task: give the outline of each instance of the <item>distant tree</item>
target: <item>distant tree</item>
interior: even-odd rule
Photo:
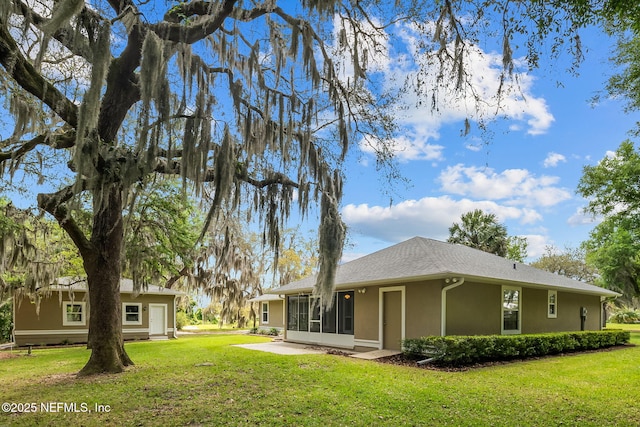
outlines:
[[[617,299],[615,303],[632,305],[635,298],[640,297],[640,227],[630,218],[622,218],[616,216],[607,218],[595,227],[587,241],[582,243],[586,251],[586,258],[588,263],[598,269],[602,286],[621,293],[623,296]]]
[[[531,266],[547,271],[568,277],[572,279],[590,283],[595,283],[598,276],[597,269],[586,263],[586,254],[583,248],[566,248],[562,251],[554,246],[547,246],[543,255],[531,264]]]
[[[594,166],[589,165],[584,167],[582,176],[577,187],[577,192],[588,200],[586,211],[594,215],[602,215],[606,217],[632,218],[636,221],[640,221],[640,152],[635,149],[634,144],[630,141],[624,141],[613,154],[602,159]]]
[[[508,244],[506,258],[515,261],[520,262],[524,262],[528,256],[528,242],[526,237],[516,236],[508,236]]]
[[[587,262],[599,270],[603,286],[620,292],[624,295],[619,301],[632,303],[634,297],[640,297],[640,154],[630,141],[624,141],[613,154],[602,159],[597,165],[585,167],[577,191],[588,200],[587,212],[604,217],[603,221],[596,226],[582,246],[586,251]]]
[[[318,245],[317,240],[312,237],[305,238],[297,229],[289,229],[285,231],[285,247],[277,261],[277,269],[278,285],[284,285],[311,275],[317,267],[318,259],[318,254],[317,249]]]
[[[506,228],[503,224],[499,223],[495,214],[485,213],[480,208],[472,211],[462,214],[460,223],[454,223],[449,229],[449,235],[448,242],[460,244],[504,257],[507,255],[509,244],[509,239]]]
[[[132,278],[136,283],[175,287],[175,282],[193,273],[196,263],[206,264],[211,261],[202,255],[207,251],[208,239],[198,242],[204,219],[204,214],[190,197],[183,192],[177,180],[156,180],[145,183],[140,183],[132,189],[131,202],[124,217],[125,227],[125,234],[123,265],[123,276]]]

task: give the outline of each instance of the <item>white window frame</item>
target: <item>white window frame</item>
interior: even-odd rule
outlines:
[[[522,287],[502,286],[500,303],[501,309],[501,334],[506,335],[512,335],[521,334],[522,326]],[[504,301],[504,295],[505,291],[518,291],[518,329],[510,329],[504,330],[504,316],[505,312]]]
[[[553,290],[548,290],[547,303],[547,318],[557,318],[558,306],[558,298],[557,291]],[[551,300],[553,295],[553,303]],[[553,313],[552,310],[552,306],[553,308]]]
[[[123,302],[125,303],[122,303],[122,324],[125,325],[142,325],[142,303]],[[138,308],[138,320],[136,321],[128,321],[127,319],[126,306],[137,306]]]
[[[63,301],[62,306],[62,322],[63,326],[86,326],[87,313],[86,308],[86,302],[78,301]],[[76,321],[68,320],[67,314],[67,308],[71,305],[77,305],[81,307],[80,316],[81,314],[81,321]]]
[[[260,324],[264,324],[265,325],[269,324],[269,312],[270,306],[268,301],[263,301],[261,304],[261,318]],[[264,320],[265,318],[265,313],[266,315],[266,320]],[[265,308],[266,306],[266,310],[265,312]]]

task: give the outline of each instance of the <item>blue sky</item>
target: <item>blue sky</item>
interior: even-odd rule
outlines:
[[[550,62],[542,61],[540,69],[519,75],[522,93],[506,99],[504,112],[489,127],[489,134],[485,135],[475,129],[466,137],[460,135],[470,103],[462,111],[459,105],[443,105],[436,117],[429,111],[411,108],[400,119],[405,129],[398,141],[397,158],[403,175],[410,181],[409,187],[397,182],[391,201],[375,168],[375,159],[370,153],[352,157],[347,167],[342,211],[343,219],[349,227],[349,245],[345,248],[343,261],[348,261],[416,235],[442,240],[448,238],[448,227],[465,212],[476,208],[495,213],[511,234],[528,238],[529,261],[537,259],[548,245],[576,247],[585,240],[595,224],[593,219],[580,213],[586,201],[575,193],[584,166],[595,164],[627,138],[636,121],[634,114],[624,114],[622,101],[605,98],[594,106],[590,99],[605,87],[607,77],[614,71],[608,61],[615,43],[596,31],[582,33],[587,56],[576,77],[567,73],[571,58],[566,57]],[[485,80],[480,85],[490,91],[500,57],[485,51],[471,67]],[[389,63],[396,62],[391,52]]]
[[[446,241],[449,226],[464,213],[477,208],[494,213],[507,226],[509,234],[528,237],[530,261],[539,258],[547,245],[576,247],[587,238],[595,223],[580,213],[586,202],[574,192],[585,165],[596,163],[628,137],[628,132],[635,124],[636,116],[623,113],[623,101],[604,98],[598,105],[592,106],[589,100],[603,88],[613,70],[608,59],[612,53],[613,41],[594,30],[581,33],[586,57],[577,77],[566,72],[572,58],[565,56],[549,62],[543,55],[540,68],[528,74],[523,64],[515,70],[521,86],[504,99],[502,110],[485,135],[473,126],[470,135],[461,136],[465,118],[478,109],[470,99],[453,100],[444,98],[436,115],[428,108],[415,108],[416,100],[412,95],[403,99],[406,108],[396,114],[403,130],[396,140],[398,164],[403,175],[410,183],[387,183],[375,167],[375,159],[363,141],[356,141],[345,165],[345,180],[342,215],[349,229],[348,243],[344,251],[343,261],[348,261],[417,235]],[[410,28],[395,27],[395,38],[379,56],[371,58],[370,71],[381,84],[389,85],[403,81],[415,71]],[[485,46],[472,52],[468,65],[476,77],[476,90],[489,98],[497,85],[496,77],[501,63],[500,56]],[[493,115],[495,108],[479,107],[480,114],[487,119]],[[5,118],[0,118],[0,127],[10,131]],[[317,227],[311,220],[302,229]],[[524,53],[515,51],[514,58]],[[32,197],[41,189],[33,189]]]

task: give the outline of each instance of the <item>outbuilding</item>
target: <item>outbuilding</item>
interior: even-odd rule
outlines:
[[[86,279],[70,277],[58,279],[58,283],[38,289],[36,296],[23,296],[14,298],[14,337],[16,345],[21,346],[87,342],[90,310]],[[121,279],[120,290],[122,309],[122,331],[125,340],[163,338],[176,338],[176,300],[183,292],[150,285],[139,292],[134,291],[133,281],[129,279]]]

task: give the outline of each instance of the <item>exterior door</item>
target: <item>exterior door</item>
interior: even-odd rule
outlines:
[[[167,331],[166,324],[166,318],[167,306],[163,304],[149,304],[149,335],[166,335]]]
[[[402,328],[402,292],[400,291],[383,292],[383,349],[401,350]]]

